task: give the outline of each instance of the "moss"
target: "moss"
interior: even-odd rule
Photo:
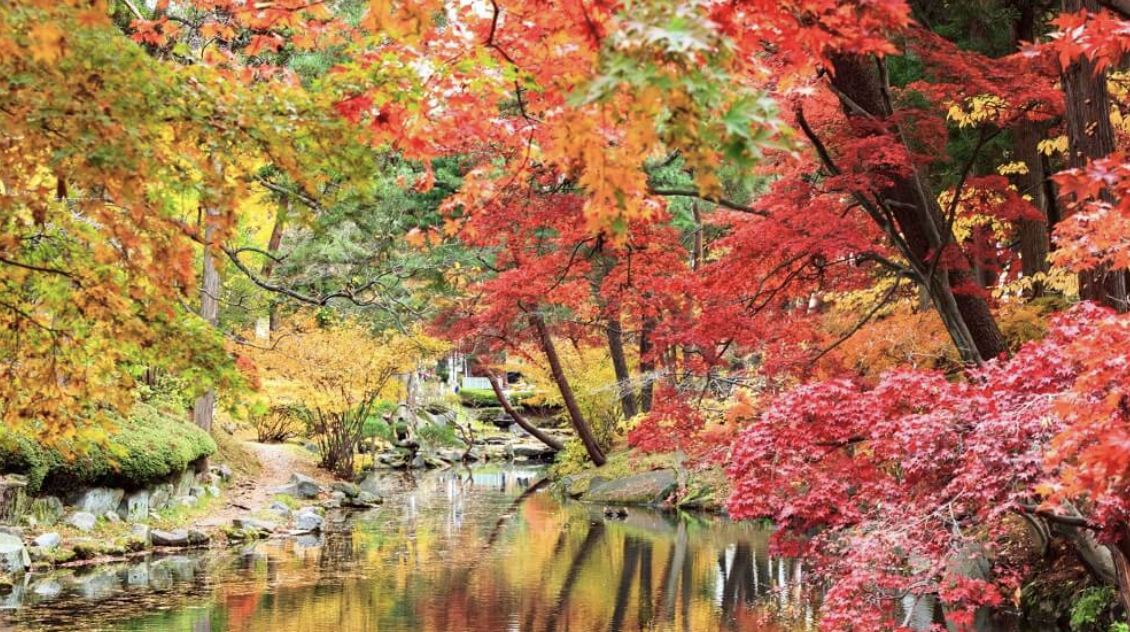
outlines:
[[[98,485],[138,488],[164,479],[185,469],[192,462],[217,451],[213,438],[184,419],[146,404],[137,404],[124,418],[115,420],[105,441],[80,448],[63,442],[53,447],[42,446],[32,438],[0,428],[0,472],[24,474],[28,479],[28,490],[33,493],[42,490],[63,491]]]

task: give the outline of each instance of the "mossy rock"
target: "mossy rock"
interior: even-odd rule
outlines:
[[[588,491],[581,498],[587,502],[624,505],[654,505],[663,502],[676,487],[676,473],[672,470],[658,470],[591,485]]]
[[[210,435],[173,412],[161,410],[146,404],[137,404],[124,418],[114,419],[105,443],[78,446],[62,443],[56,447],[46,447],[31,437],[0,428],[0,472],[22,474],[28,478],[28,491],[33,493],[40,490],[65,491],[97,486],[140,488],[165,479],[186,469],[191,463],[216,452],[216,444]]]

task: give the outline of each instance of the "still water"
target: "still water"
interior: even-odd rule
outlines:
[[[716,517],[662,514],[636,508],[624,520],[605,518],[601,508],[555,498],[539,486],[537,470],[508,468],[435,472],[413,478],[394,475],[366,482],[387,496],[383,508],[335,523],[325,536],[263,542],[223,552],[147,559],[82,571],[35,575],[4,599],[0,631],[314,632],[572,632],[762,630],[797,632],[812,629],[815,605],[802,595],[803,571],[795,561],[767,556],[767,529]]]

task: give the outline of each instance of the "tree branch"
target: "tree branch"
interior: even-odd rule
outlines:
[[[764,217],[768,217],[769,213],[766,211],[737,203],[724,198],[709,196],[704,196],[693,190],[671,189],[665,189],[649,187],[649,193],[660,196],[673,197],[691,197],[707,201],[728,209]]]

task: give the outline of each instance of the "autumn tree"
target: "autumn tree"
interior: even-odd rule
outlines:
[[[362,439],[366,421],[375,414],[375,406],[380,399],[395,400],[403,386],[394,378],[414,370],[420,363],[433,359],[446,348],[441,342],[421,335],[407,336],[395,333],[375,334],[355,319],[333,324],[320,325],[310,318],[295,322],[295,330],[281,334],[275,345],[268,349],[249,348],[248,352],[261,376],[267,407],[296,406],[294,413],[305,420],[310,437],[318,444],[322,467],[343,477],[353,477],[355,451]]]

